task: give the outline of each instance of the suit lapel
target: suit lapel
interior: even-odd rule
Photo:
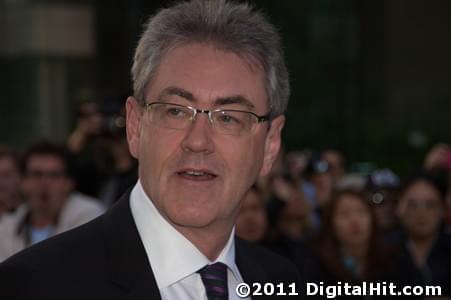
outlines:
[[[104,215],[104,230],[106,238],[106,245],[110,271],[111,281],[125,293],[125,299],[132,299],[136,300],[143,299],[161,299],[158,288],[143,245],[132,216],[129,201],[130,193],[127,193]]]

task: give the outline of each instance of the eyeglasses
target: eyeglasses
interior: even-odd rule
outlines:
[[[25,172],[25,176],[31,179],[36,179],[47,178],[53,180],[55,180],[63,177],[66,175],[65,172],[61,171],[50,171],[32,170],[27,170],[29,171]]]
[[[269,120],[269,114],[263,116],[259,116],[251,112],[238,110],[224,110],[220,109],[214,110],[205,110],[177,104],[158,102],[144,104],[149,116],[150,122],[164,128],[177,129],[184,129],[194,122],[198,113],[203,113],[207,115],[210,123],[215,131],[222,134],[231,135],[243,135],[250,134],[258,124]]]

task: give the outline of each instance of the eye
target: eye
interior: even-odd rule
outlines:
[[[241,120],[237,117],[232,115],[232,114],[223,111],[223,112],[219,113],[221,114],[217,117],[217,121],[221,123],[222,124],[231,125],[240,124],[241,122]]]
[[[177,107],[171,106],[173,107],[167,107],[166,110],[165,114],[169,117],[174,118],[179,118],[183,117],[187,115],[187,113],[186,109],[180,108],[181,107]]]

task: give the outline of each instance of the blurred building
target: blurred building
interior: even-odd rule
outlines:
[[[95,20],[93,6],[81,1],[47,1],[1,0],[0,17],[0,77],[1,97],[0,140],[22,146],[27,145],[34,139],[41,137],[63,140],[70,129],[71,111],[73,107],[71,101],[76,94],[93,88],[95,82],[92,74],[95,52]]]
[[[451,134],[445,125],[451,112],[451,86],[448,82],[451,77],[451,40],[448,35],[451,24],[451,2],[446,0],[378,0],[314,0],[288,1],[254,0],[255,5],[267,13],[283,34],[288,65],[292,78],[292,95],[284,137],[287,148],[333,146],[341,148],[351,157],[358,160],[369,159],[401,169],[422,156],[426,148],[438,138],[451,140]],[[48,137],[63,140],[73,125],[75,108],[79,99],[116,97],[130,90],[129,70],[136,41],[146,16],[168,2],[139,0],[0,0],[0,86],[1,92],[0,129],[0,141],[11,143],[21,148],[37,137]]]

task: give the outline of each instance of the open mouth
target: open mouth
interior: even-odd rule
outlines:
[[[199,170],[188,169],[177,172],[177,175],[185,179],[196,181],[207,181],[215,179],[217,175],[207,170]]]

